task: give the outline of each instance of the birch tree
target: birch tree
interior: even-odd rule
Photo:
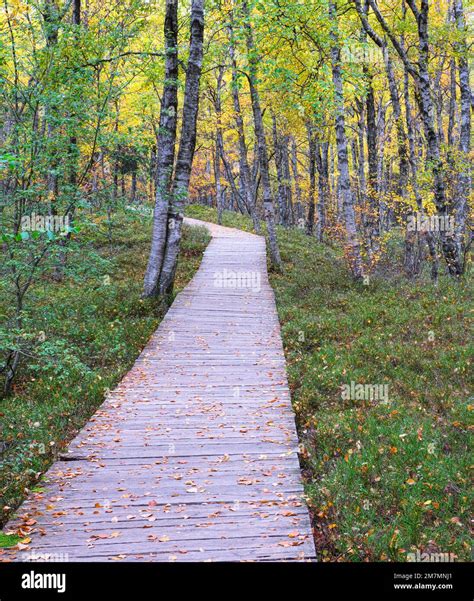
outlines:
[[[171,193],[171,200],[168,207],[168,228],[163,262],[159,278],[158,291],[160,296],[168,295],[172,292],[181,240],[183,217],[183,211],[188,192],[196,142],[197,121],[199,106],[199,90],[202,67],[204,30],[204,0],[192,0],[190,23],[189,57],[187,66],[182,115],[180,141]]]
[[[158,144],[157,188],[152,238],[152,243],[144,287],[144,296],[167,296],[172,292],[181,239],[184,205],[188,192],[192,165],[196,143],[196,132],[199,103],[199,88],[202,66],[204,26],[204,0],[193,0],[191,9],[190,26],[189,58],[187,64],[179,148],[173,173],[176,136],[177,94],[177,71],[178,67],[177,44],[177,0],[167,0],[166,6],[167,16],[165,24],[165,35],[167,51],[166,74]]]

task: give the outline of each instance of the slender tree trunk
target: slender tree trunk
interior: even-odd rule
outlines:
[[[230,42],[229,49],[232,67],[232,95],[236,126],[238,135],[239,147],[239,159],[240,175],[244,196],[248,208],[251,215],[256,233],[260,234],[261,228],[256,205],[256,195],[254,195],[250,168],[248,158],[247,147],[239,93],[239,82],[237,64],[235,56],[235,42],[233,30],[233,14],[231,11],[231,25],[228,29]]]
[[[120,149],[120,144],[116,150],[115,156],[112,167],[113,173],[112,200],[112,204],[114,207],[118,198],[119,174],[119,165],[118,152]],[[117,135],[119,131],[119,123],[120,107],[119,102],[117,99],[114,104],[115,104],[115,116],[114,131]],[[108,218],[109,223],[110,221],[110,214],[111,204],[109,201],[107,204]],[[110,222],[109,227],[110,229]]]
[[[380,211],[376,207],[373,213],[376,226],[375,235],[373,239],[374,250],[377,251],[379,247],[378,238],[380,230],[387,227],[387,221],[389,217],[389,212],[386,204],[383,199],[385,193],[387,189],[387,181],[386,174],[389,168],[390,158],[386,163],[385,156],[385,146],[387,138],[390,138],[390,132],[391,122],[387,122],[386,116],[387,108],[382,97],[379,102],[376,137],[377,141],[377,164],[376,195],[381,195],[380,206]]]
[[[467,33],[462,0],[454,0],[454,14],[457,28],[461,36],[461,41],[457,44],[458,56],[459,80],[461,96],[461,108],[460,113],[461,117],[459,141],[459,147],[462,163],[459,170],[456,189],[456,198],[454,211],[455,223],[455,235],[456,255],[459,259],[456,274],[463,274],[465,267],[465,231],[468,214],[468,196],[471,189],[471,164],[469,156],[471,148],[471,117],[472,97],[468,58]]]
[[[318,139],[316,143],[316,161],[318,172],[318,203],[317,208],[318,216],[316,232],[316,236],[319,242],[323,242],[326,226],[326,208],[328,193],[328,164],[327,160],[328,146],[328,142],[321,143]]]
[[[69,141],[69,147],[68,151],[69,157],[69,178],[70,194],[72,201],[66,215],[69,219],[69,227],[73,227],[76,207],[77,195],[77,167],[79,151],[78,143],[75,131]],[[71,238],[71,232],[68,231],[65,238],[60,241],[61,249],[58,256],[58,263],[54,269],[53,278],[56,281],[60,281],[63,279],[67,261],[67,252],[66,248]],[[81,24],[81,0],[73,0],[72,24],[76,27],[74,38],[77,44],[79,37],[79,28]]]
[[[398,156],[399,160],[399,176],[397,182],[397,192],[403,199],[407,199],[408,193],[409,168],[408,151],[408,142],[403,120],[400,98],[397,85],[392,62],[386,43],[382,48],[384,56],[384,60],[389,87],[393,113],[396,127]],[[420,258],[420,250],[419,237],[417,233],[407,226],[405,237],[405,270],[408,276],[412,276],[417,274],[419,270]],[[407,216],[411,218],[414,214],[413,210],[410,206],[407,211]]]
[[[293,136],[291,139],[291,164],[294,182],[295,182],[296,210],[296,218],[298,224],[303,216],[302,194],[300,180],[300,176],[298,168],[298,162],[296,141]]]
[[[274,153],[275,164],[277,173],[278,185],[278,209],[279,223],[287,228],[289,222],[287,206],[287,189],[285,181],[285,176],[283,160],[283,143],[281,137],[278,132],[276,118],[275,114],[272,112]]]
[[[399,172],[398,187],[397,191],[402,197],[406,197],[409,174],[409,166],[408,157],[407,138],[404,126],[399,93],[393,68],[393,63],[386,44],[383,49],[386,71],[392,105],[393,114],[396,125],[397,143],[399,162]]]
[[[291,181],[290,160],[290,153],[289,148],[290,140],[290,136],[287,134],[281,138],[282,146],[281,145],[282,153],[281,152],[284,181],[286,206],[287,221],[288,225],[294,225],[294,211]]]
[[[409,149],[409,161],[412,178],[412,185],[419,213],[423,214],[424,210],[421,196],[418,185],[418,165],[415,140],[415,128],[413,120],[412,107],[410,98],[409,79],[407,71],[405,69],[404,80],[404,91],[406,115]],[[417,275],[421,269],[422,249],[422,242],[419,231],[414,235],[414,245],[413,254],[407,257],[409,262],[405,267],[408,275]],[[436,248],[436,242],[433,233],[427,231],[425,236],[431,259],[431,277],[433,281],[437,281],[439,270],[439,260]]]
[[[359,110],[360,110],[358,123],[359,145],[359,158],[358,165],[359,185],[360,195],[363,203],[365,203],[367,195],[367,187],[365,171],[366,162],[365,159],[365,133],[366,127],[365,120],[366,106],[362,101],[358,101]]]
[[[368,174],[367,188],[368,210],[368,236],[369,234],[368,247],[370,256],[377,250],[379,233],[379,220],[377,196],[379,191],[378,178],[378,160],[380,156],[377,152],[377,127],[375,101],[375,97],[372,82],[372,77],[367,72],[368,84],[366,102],[367,150]]]
[[[54,55],[58,42],[58,33],[60,21],[59,10],[54,1],[55,0],[45,0],[42,11],[47,50],[50,55],[49,61],[52,66],[54,63]],[[58,194],[58,179],[57,172],[58,162],[56,154],[52,148],[48,148],[51,154],[49,158],[46,179],[47,192],[50,205],[51,214],[56,214],[56,206],[55,201]],[[53,140],[56,129],[55,118],[57,115],[58,107],[53,103],[45,107],[45,116],[46,134],[49,145],[54,144]]]
[[[450,90],[449,107],[448,130],[448,145],[451,149],[454,146],[456,117],[457,99],[456,72],[457,68],[456,59],[452,58],[450,62]]]
[[[220,165],[221,161],[220,156],[220,146],[218,138],[219,134],[216,134],[215,146],[214,155],[214,172],[215,182],[216,196],[216,200],[218,223],[220,225],[222,225],[222,216],[224,208],[223,203],[223,191],[221,179],[221,172]]]
[[[369,78],[368,90],[367,94],[366,103],[367,113],[366,111],[367,121],[367,160],[369,167],[368,186],[375,192],[377,192],[377,123],[375,109],[375,102],[374,89],[372,86],[372,79]]]
[[[257,87],[257,69],[258,59],[256,52],[250,20],[250,16],[248,4],[246,0],[242,0],[242,7],[245,23],[244,22],[248,55],[248,59],[249,71],[248,76],[254,121],[255,133],[258,146],[258,154],[261,178],[263,187],[263,195],[265,218],[268,236],[270,257],[273,267],[277,268],[281,268],[281,259],[276,235],[274,211],[273,198],[270,179],[268,153],[259,94]]]
[[[155,180],[156,188],[151,247],[144,283],[143,295],[147,297],[159,295],[158,283],[163,261],[167,237],[167,222],[175,153],[177,122],[178,97],[177,93],[178,79],[178,27],[177,4],[176,0],[166,0],[166,9],[164,29],[166,55],[165,76],[156,153],[157,159]]]
[[[245,197],[237,187],[231,166],[226,155],[222,135],[220,138],[220,143],[219,147],[220,155],[224,168],[226,177],[231,189],[232,204],[236,206],[242,215],[251,214],[251,209],[245,204]],[[243,193],[245,196],[245,192],[243,189]]]
[[[434,199],[439,214],[446,220],[449,216],[449,209],[446,194],[445,181],[438,137],[434,124],[434,108],[431,93],[431,81],[429,69],[428,0],[422,0],[418,18],[419,50],[419,96],[420,108],[427,141],[427,153],[426,157],[428,169],[432,169],[434,180]],[[457,249],[454,235],[449,232],[441,231],[441,242],[445,259],[451,275],[459,275],[463,272],[462,258]]]
[[[199,105],[199,90],[202,68],[204,28],[204,0],[193,0],[191,11],[190,38],[189,57],[186,74],[180,143],[177,158],[170,206],[168,212],[168,234],[164,258],[159,283],[159,294],[165,296],[170,295],[172,292],[180,247],[184,205],[187,198],[196,142],[196,134]]]
[[[404,126],[399,94],[393,69],[393,65],[387,45],[384,45],[383,50],[386,70],[389,87],[393,113],[396,126],[398,155],[399,161],[399,177],[397,181],[397,193],[405,200],[408,195],[409,165],[408,152],[408,141],[406,132]],[[420,263],[420,249],[419,236],[412,228],[407,225],[405,236],[405,254],[404,265],[406,274],[410,277],[418,274]],[[409,91],[406,87],[406,98],[407,122],[411,123],[411,109],[409,101]],[[407,217],[414,217],[414,212],[410,206],[407,211]],[[417,190],[415,181],[413,188]],[[416,167],[412,172],[416,174]],[[408,87],[408,79],[406,84]]]
[[[220,65],[218,71],[216,93],[213,98],[217,121],[214,164],[215,166],[216,197],[218,216],[218,223],[221,224],[223,210],[225,207],[224,202],[225,192],[222,186],[221,179],[220,160],[224,166],[226,178],[231,188],[231,196],[232,206],[236,205],[242,214],[251,213],[253,199],[250,200],[250,206],[246,206],[245,202],[246,198],[242,198],[240,193],[236,186],[231,166],[226,156],[225,152],[222,123],[222,92],[224,73],[224,65]]]
[[[441,67],[436,78],[435,85],[435,89],[437,90],[436,97],[436,116],[437,120],[438,140],[441,145],[445,144],[445,139],[443,121],[443,111],[444,107],[443,90],[441,86],[441,77],[445,70]]]
[[[308,213],[306,223],[306,233],[310,236],[312,236],[314,231],[315,211],[315,199],[316,177],[316,157],[317,145],[314,130],[314,126],[308,122],[307,125],[307,132],[309,156],[309,192]]]
[[[330,144],[329,153],[329,162],[330,184],[330,195],[333,207],[334,212],[336,216],[338,222],[342,221],[342,202],[339,193],[339,179],[336,174],[335,148],[334,144]]]
[[[347,249],[350,267],[354,276],[358,280],[363,278],[364,273],[357,231],[353,195],[351,187],[348,158],[348,148],[345,125],[345,113],[343,83],[341,64],[341,52],[338,31],[337,7],[335,2],[331,0],[329,4],[329,14],[332,22],[331,41],[331,58],[332,74],[335,92],[335,115],[339,178],[339,193],[342,197],[344,222],[346,231]]]
[[[217,121],[216,128],[215,151],[214,158],[214,169],[216,189],[216,200],[217,206],[218,224],[222,225],[223,203],[223,193],[221,179],[221,171],[220,167],[221,161],[221,156],[223,152],[222,115],[221,90],[223,83],[224,67],[222,64],[218,70],[215,101],[214,103],[215,107]]]
[[[156,192],[156,146],[150,149],[149,164],[148,172],[149,182],[149,200],[155,198]]]
[[[137,172],[135,169],[132,173],[131,194],[131,202],[133,205],[136,201],[137,191]]]
[[[206,197],[205,195],[206,206],[212,207],[213,205],[213,198],[212,194],[211,187],[208,183],[206,187]],[[211,161],[208,153],[206,156],[206,165],[205,167],[206,181],[210,183],[211,177]]]

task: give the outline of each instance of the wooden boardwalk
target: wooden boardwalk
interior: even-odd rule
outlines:
[[[267,278],[265,242],[262,237],[206,223],[213,237],[195,277],[177,298],[131,370],[70,445],[66,460],[56,462],[47,473],[43,491],[30,495],[6,530],[22,529],[31,542],[24,549],[5,552],[0,561],[52,554],[52,558],[73,561],[164,561],[315,560],[315,552],[307,506],[304,502],[297,451],[298,444],[286,375],[285,363],[273,292]]]

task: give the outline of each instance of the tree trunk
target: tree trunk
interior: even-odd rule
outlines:
[[[251,211],[245,202],[245,198],[237,187],[230,163],[229,162],[226,155],[222,136],[220,136],[219,150],[221,159],[224,166],[226,177],[231,189],[232,205],[237,207],[242,215],[251,214]],[[245,194],[244,190],[241,191]],[[255,221],[254,226],[255,228]]]
[[[155,296],[159,293],[158,284],[163,261],[167,237],[167,221],[170,198],[176,141],[178,96],[177,92],[178,78],[178,27],[177,4],[176,0],[166,0],[166,9],[164,29],[166,55],[165,76],[165,81],[161,106],[160,121],[156,151],[157,159],[155,179],[156,183],[156,188],[151,247],[147,269],[145,274],[143,295],[146,297]]]
[[[239,147],[239,158],[240,178],[247,207],[251,215],[256,233],[260,235],[261,229],[260,222],[256,206],[256,196],[254,195],[251,174],[248,157],[244,126],[239,94],[239,82],[236,58],[235,57],[235,43],[232,24],[233,14],[231,11],[231,25],[228,29],[230,42],[229,49],[232,67],[232,95],[236,126],[238,135]]]
[[[413,120],[409,86],[409,79],[407,71],[405,69],[404,78],[404,90],[406,117],[408,137],[409,153],[409,162],[412,178],[412,185],[419,213],[424,213],[423,204],[418,185],[418,165],[416,153],[415,138],[415,129]],[[415,232],[411,235],[408,231],[407,235],[406,244],[410,245],[405,250],[405,271],[409,277],[411,277],[419,274],[421,268],[422,252],[422,240],[419,232]],[[431,258],[431,276],[433,281],[437,280],[439,269],[439,262],[434,235],[428,231],[425,235]]]
[[[286,205],[287,223],[289,225],[294,225],[294,213],[292,191],[291,181],[290,160],[289,147],[290,141],[290,137],[287,133],[281,139],[282,146],[281,147],[282,155],[281,153],[284,180]]]
[[[135,169],[132,173],[131,194],[131,202],[133,205],[136,201],[137,191],[137,172]]]
[[[287,227],[289,223],[287,200],[287,185],[285,181],[285,174],[283,152],[283,141],[278,132],[276,118],[275,114],[272,112],[274,152],[275,165],[277,170],[278,188],[278,207],[279,223],[284,226]]]
[[[196,142],[196,134],[199,105],[199,89],[202,69],[204,26],[204,0],[193,0],[191,12],[189,57],[186,74],[180,143],[177,158],[170,205],[168,212],[168,234],[164,259],[159,281],[159,295],[169,296],[172,292],[180,247],[184,205],[187,197]]]
[[[419,100],[422,119],[427,140],[427,168],[432,170],[434,178],[434,199],[439,215],[445,219],[449,216],[449,209],[447,201],[444,175],[438,136],[434,124],[434,108],[431,93],[431,77],[429,71],[429,45],[428,22],[428,0],[422,0],[418,18],[419,50]],[[444,257],[447,263],[449,274],[457,276],[463,272],[462,257],[458,252],[453,234],[441,230],[441,240]]]
[[[409,173],[408,153],[407,142],[407,138],[404,126],[399,94],[395,76],[393,69],[393,65],[388,48],[385,44],[383,49],[385,66],[387,75],[394,119],[396,124],[397,143],[399,162],[399,172],[398,187],[397,191],[402,197],[406,198]]]
[[[296,210],[296,220],[298,225],[303,216],[302,193],[301,191],[300,178],[298,167],[298,162],[296,141],[293,136],[291,139],[291,164],[294,182],[295,182]]]
[[[69,140],[68,156],[69,160],[69,176],[70,194],[72,201],[67,209],[66,216],[69,217],[69,227],[73,227],[77,200],[77,168],[79,156],[79,148],[75,131]],[[54,281],[62,281],[67,263],[67,252],[66,248],[71,238],[71,232],[68,231],[65,238],[62,239],[59,244],[61,248],[58,255],[58,263],[55,267],[53,277]],[[77,43],[79,37],[79,27],[81,24],[81,0],[73,0],[72,23],[76,28],[74,38]]]
[[[358,164],[359,186],[361,200],[365,205],[367,194],[367,186],[365,172],[365,167],[366,163],[365,158],[365,147],[364,140],[365,142],[366,118],[366,104],[361,101],[357,102],[360,111],[358,123],[359,145],[359,159]]]
[[[454,146],[456,117],[457,99],[456,74],[457,66],[455,57],[450,60],[450,88],[449,109],[448,132],[448,145],[450,148]]]
[[[382,97],[379,102],[376,139],[377,141],[377,152],[376,156],[377,172],[374,196],[376,197],[378,193],[382,198],[380,202],[380,212],[376,207],[372,209],[375,228],[374,234],[372,238],[372,242],[373,250],[377,251],[379,247],[378,238],[380,230],[386,226],[385,222],[387,217],[387,208],[383,199],[384,193],[387,188],[386,184],[387,180],[385,176],[387,172],[387,168],[385,164],[385,146],[386,140],[389,136],[390,121],[387,125],[386,113],[387,107]]]
[[[218,220],[218,224],[222,225],[223,203],[223,193],[221,179],[221,171],[220,167],[221,159],[221,155],[223,151],[222,116],[221,90],[223,82],[224,71],[224,67],[222,64],[219,68],[217,77],[215,103],[214,101],[217,122],[216,127],[215,152],[214,157],[214,170],[216,190],[216,199]]]
[[[461,153],[461,163],[457,180],[455,208],[454,207],[456,256],[458,259],[457,275],[463,274],[465,267],[465,229],[468,212],[468,196],[471,189],[471,163],[469,158],[471,147],[471,111],[472,99],[468,58],[467,33],[462,0],[454,0],[454,14],[457,28],[461,35],[461,40],[457,45],[460,90],[461,94],[461,108],[460,113],[461,117],[459,141],[459,149]]]
[[[399,166],[399,176],[397,180],[397,187],[396,191],[403,199],[407,199],[408,191],[409,170],[408,151],[408,144],[406,132],[404,126],[399,94],[393,69],[393,64],[386,43],[383,48],[384,59],[396,129]],[[412,276],[417,274],[419,270],[420,249],[419,238],[416,232],[407,226],[405,237],[405,270],[408,276]],[[413,217],[414,213],[412,208],[408,206],[407,213],[408,217]]]
[[[368,211],[368,233],[369,237],[368,244],[369,256],[372,257],[373,253],[377,251],[379,247],[380,225],[380,219],[378,197],[379,190],[378,169],[378,159],[382,155],[377,146],[377,127],[375,101],[375,97],[372,82],[372,75],[367,72],[368,84],[368,90],[366,99],[367,151],[368,172],[367,189]]]
[[[250,20],[250,16],[248,4],[246,0],[242,0],[242,7],[245,23],[244,22],[248,55],[248,61],[249,71],[248,76],[254,121],[255,134],[258,147],[258,154],[261,178],[263,187],[264,210],[268,236],[270,257],[273,267],[277,268],[281,268],[281,261],[276,234],[274,212],[273,198],[270,181],[268,154],[259,94],[257,87],[257,69],[258,59],[256,52]]]
[[[309,154],[309,192],[308,213],[306,223],[306,231],[307,235],[312,236],[314,231],[315,209],[315,198],[316,176],[316,155],[317,149],[316,138],[314,132],[314,126],[308,122],[307,125],[307,131]]]
[[[214,172],[215,182],[216,198],[217,214],[218,224],[222,226],[222,216],[224,208],[223,203],[223,191],[221,179],[220,161],[221,163],[220,154],[220,146],[218,138],[220,134],[216,134],[215,146],[214,153]]]
[[[363,278],[364,273],[357,232],[353,194],[351,188],[348,159],[348,148],[345,125],[345,113],[343,83],[341,64],[341,52],[338,31],[338,20],[336,3],[332,0],[329,4],[329,14],[332,22],[331,39],[331,62],[333,82],[335,91],[335,116],[339,179],[339,193],[342,198],[349,264],[354,277],[358,280]]]
[[[326,208],[328,193],[328,163],[327,158],[329,142],[321,143],[318,139],[317,141],[315,150],[316,152],[316,161],[318,172],[318,202],[317,209],[318,217],[316,231],[316,237],[319,242],[323,242],[326,225]]]

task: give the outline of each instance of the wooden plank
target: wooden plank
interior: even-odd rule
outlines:
[[[268,281],[264,238],[205,223],[213,236],[200,268],[186,289],[179,295],[130,371],[70,445],[67,453],[48,470],[40,492],[31,494],[6,529],[24,528],[31,542],[26,549],[4,551],[0,559],[21,560],[26,552],[67,554],[70,561],[287,561],[316,560],[308,511],[304,503],[298,456],[298,444],[273,293]],[[249,279],[229,280],[222,287],[215,283],[226,274],[250,274]]]

